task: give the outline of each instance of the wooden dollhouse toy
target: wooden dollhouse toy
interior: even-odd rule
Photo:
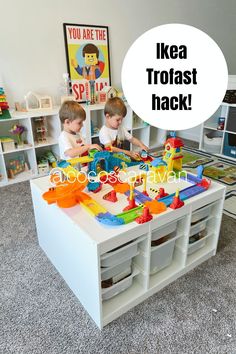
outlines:
[[[32,110],[47,109],[52,109],[52,98],[49,96],[42,96],[38,94],[34,93],[30,91],[30,92],[27,93],[25,97],[26,109],[28,111]]]
[[[110,98],[117,97],[118,95],[118,90],[111,86],[104,86],[102,90],[100,91],[106,94],[106,98],[105,102],[106,101]]]
[[[37,142],[38,143],[43,143],[47,142],[47,138],[46,135],[47,131],[46,122],[46,117],[39,117],[34,119],[35,129],[35,139]]]

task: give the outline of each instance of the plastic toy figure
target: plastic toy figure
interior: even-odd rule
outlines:
[[[72,59],[71,62],[72,65],[78,73],[79,75],[83,76],[83,78],[89,81],[90,87],[90,100],[91,104],[95,104],[95,80],[101,76],[104,69],[104,62],[98,60],[99,58],[99,51],[98,47],[93,44],[90,43],[85,45],[83,49],[82,54],[84,58],[85,65],[81,67],[76,61],[75,59]]]

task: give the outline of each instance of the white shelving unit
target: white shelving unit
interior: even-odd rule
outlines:
[[[11,112],[11,119],[5,120],[0,120],[0,136],[8,136],[14,138],[14,136],[8,132],[14,124],[21,124],[27,129],[23,134],[23,140],[27,141],[27,144],[6,152],[2,151],[2,146],[0,143],[0,173],[2,177],[0,180],[0,186],[4,186],[8,184],[16,183],[40,176],[37,167],[37,160],[44,151],[51,150],[58,156],[59,155],[58,142],[58,137],[61,130],[61,126],[58,115],[58,108],[50,110],[41,110],[26,112]],[[19,158],[19,156],[23,156],[29,168],[29,171],[21,172],[13,178],[8,178],[7,167],[10,160]],[[38,143],[34,134],[34,120],[38,117],[45,117],[46,119],[47,132],[46,141],[43,143]]]
[[[201,129],[199,145],[199,149],[208,152],[213,152],[212,147],[207,147],[207,144],[204,143],[204,138],[205,134],[212,133],[216,133],[222,138],[220,143],[215,153],[216,155],[227,158],[234,159],[236,158],[236,104],[231,104],[223,102],[213,115],[206,121],[201,125]],[[228,90],[236,90],[236,75],[229,75],[228,82]],[[220,117],[225,118],[224,130],[217,130],[218,120]]]
[[[139,118],[132,110],[130,106],[127,103],[127,114],[123,122],[124,127],[135,137],[143,141],[143,143],[151,149],[162,146],[165,140],[166,136],[166,132],[163,130],[153,127],[152,127]],[[99,131],[105,123],[105,118],[103,112],[104,108],[104,104],[95,104],[97,105],[84,106],[86,113],[85,134],[87,143],[98,143],[99,139],[98,140]],[[131,144],[130,149],[135,150],[138,148]]]
[[[236,104],[223,103],[210,118],[202,124],[201,129],[199,149],[208,152],[212,152],[219,156],[227,158],[236,159]],[[205,135],[212,132],[217,132],[217,134],[221,140],[220,144],[216,149],[216,151],[212,150],[212,146],[210,147],[205,144],[204,139]],[[217,128],[218,124],[218,120],[220,117],[225,118],[224,129],[219,131]],[[234,142],[229,146],[229,139]]]
[[[40,157],[45,151],[50,150],[57,156],[59,156],[58,138],[61,131],[61,125],[58,114],[59,110],[58,107],[51,110],[37,110],[24,113],[12,112],[12,118],[8,120],[0,120],[0,136],[11,136],[9,131],[13,124],[19,123],[26,127],[26,132],[24,136],[28,143],[21,147],[9,152],[3,152],[0,145],[0,173],[2,177],[0,180],[0,186],[27,180],[33,178],[39,177],[37,169],[37,157]],[[141,120],[132,110],[127,104],[127,114],[123,122],[124,125],[133,136],[142,140],[144,144],[148,146],[152,149],[163,145],[166,135],[165,131],[150,126]],[[105,123],[104,110],[104,104],[89,105],[91,106],[83,105],[86,112],[86,119],[82,133],[86,138],[86,143],[99,143],[98,132]],[[16,158],[20,154],[24,154],[26,160],[29,165],[30,171],[18,174],[14,179],[9,179],[7,175],[7,164],[10,159]],[[47,141],[39,144],[36,140],[34,126],[36,117],[46,117],[47,135]],[[131,145],[130,149],[137,149],[137,147]]]
[[[31,181],[31,187],[39,244],[100,329],[101,328],[181,276],[214,255],[216,252],[220,228],[225,189],[222,185],[212,182],[211,187],[205,192],[185,201],[185,205],[181,208],[176,210],[167,209],[167,211],[154,217],[152,221],[139,225],[135,222],[117,227],[106,227],[99,223],[79,206],[68,209],[61,209],[54,205],[47,205],[42,198],[42,193],[48,190],[49,184],[48,178],[45,177]],[[104,270],[112,273],[117,265],[124,264],[127,260],[128,266],[126,277],[106,288],[102,284]],[[153,240],[163,240],[160,244],[153,245]],[[197,239],[192,242],[193,236]]]

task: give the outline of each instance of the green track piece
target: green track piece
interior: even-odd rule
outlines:
[[[136,219],[136,218],[142,214],[142,211],[143,205],[141,205],[137,207],[132,209],[116,215],[116,217],[121,218],[123,219],[125,224],[129,223]]]

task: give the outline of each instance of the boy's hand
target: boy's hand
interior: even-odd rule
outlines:
[[[128,157],[129,155],[132,159],[136,160],[140,160],[141,158],[140,159],[140,154],[137,152],[133,151],[129,151]]]
[[[141,149],[146,151],[147,153],[149,149],[146,145],[142,144],[141,147]]]
[[[89,146],[89,150],[94,149],[99,150],[97,151],[102,151],[101,145],[100,147],[98,144],[92,144]]]

